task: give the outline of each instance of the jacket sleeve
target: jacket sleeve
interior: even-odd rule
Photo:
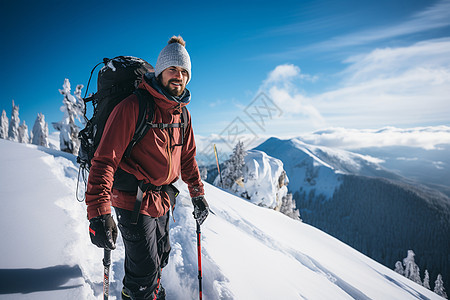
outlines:
[[[182,148],[181,161],[181,176],[183,181],[187,183],[191,198],[197,196],[204,195],[204,188],[203,184],[201,180],[199,169],[195,158],[196,152],[196,148],[193,130],[191,121],[191,117],[188,111],[188,124],[186,130],[185,142]]]
[[[138,115],[139,106],[137,101],[132,101],[133,97],[129,97],[117,105],[112,112],[107,120],[101,140],[92,160],[92,164],[90,169],[86,193],[86,199],[88,219],[101,215],[111,213],[111,191],[114,179],[114,174],[130,141],[134,133]]]

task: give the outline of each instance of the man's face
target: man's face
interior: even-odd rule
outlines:
[[[175,96],[180,96],[183,92],[186,86],[189,77],[188,73],[184,68],[172,66],[164,70],[161,74],[161,83],[164,88],[170,95]]]

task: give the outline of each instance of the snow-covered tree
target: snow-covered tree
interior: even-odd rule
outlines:
[[[202,180],[206,180],[208,176],[208,171],[207,167],[201,167],[200,170],[200,175]]]
[[[60,149],[63,151],[75,154],[78,152],[79,144],[78,136],[79,130],[78,126],[75,123],[76,118],[81,121],[81,117],[84,109],[84,103],[81,104],[70,92],[71,88],[69,80],[65,79],[63,86],[63,88],[58,91],[64,96],[63,103],[64,105],[60,108],[64,115],[63,119],[57,123],[53,123],[54,128],[60,132]],[[81,94],[82,85],[78,85],[76,93]]]
[[[405,273],[404,268],[401,262],[399,261],[398,260],[395,264],[395,269],[393,270],[403,276],[405,275]]]
[[[415,262],[414,255],[415,257],[413,250],[408,250],[407,255],[407,257],[403,259],[403,263],[405,267],[405,271],[404,276],[413,281],[421,285],[422,285],[421,279],[420,276],[420,270],[418,266]]]
[[[8,135],[8,139],[14,141],[18,141],[20,121],[19,116],[19,107],[14,104],[14,99],[12,102],[12,106],[11,119],[9,124]]]
[[[75,99],[76,99],[76,103],[75,107],[77,119],[80,121],[83,126],[85,125],[86,121],[83,116],[84,116],[85,104],[83,99],[81,95],[82,94],[81,90],[83,89],[84,85],[80,84],[78,84],[74,93]]]
[[[246,153],[243,143],[239,141],[233,150],[233,152],[230,156],[229,160],[225,161],[225,166],[222,171],[223,188],[227,189],[231,189],[235,183],[243,178],[243,172],[242,170],[245,163],[244,160]]]
[[[288,193],[287,195],[282,198],[282,202],[280,210],[280,212],[288,216],[293,219],[297,220],[301,220],[299,211],[296,207],[295,201],[292,196],[292,193]]]
[[[438,295],[446,299],[448,299],[448,297],[445,291],[444,285],[442,277],[441,273],[440,275],[439,273],[435,282],[434,292]]]
[[[28,127],[25,122],[24,120],[20,126],[19,125],[18,132],[18,142],[28,144],[30,139],[29,140]]]
[[[0,138],[5,139],[9,138],[8,137],[8,134],[9,120],[6,114],[6,112],[4,109],[0,117]]]
[[[425,272],[423,282],[423,286],[428,289],[430,290],[431,288],[430,289],[429,278],[429,274],[428,270],[425,270]]]
[[[32,144],[38,145],[40,146],[49,147],[48,136],[48,125],[45,121],[45,118],[43,114],[39,113],[38,114],[34,124],[32,132]]]

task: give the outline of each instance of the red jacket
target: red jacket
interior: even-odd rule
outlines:
[[[182,180],[187,183],[191,197],[203,195],[204,191],[195,157],[196,149],[190,114],[188,113],[188,123],[183,146],[173,146],[181,143],[181,128],[169,128],[163,129],[151,128],[141,141],[132,150],[129,158],[121,159],[134,134],[139,110],[139,102],[137,96],[133,94],[116,106],[107,121],[102,138],[94,156],[90,170],[86,194],[86,201],[89,220],[99,215],[111,213],[111,205],[132,211],[136,200],[136,194],[120,191],[112,188],[114,173],[118,167],[129,173],[133,174],[138,180],[143,180],[157,186],[173,183],[181,176]],[[178,103],[165,97],[143,80],[139,87],[145,89],[154,97],[155,107],[153,123],[181,123],[181,107],[188,103]],[[165,192],[150,191],[145,193],[140,213],[154,217],[163,216],[170,209],[170,200]]]

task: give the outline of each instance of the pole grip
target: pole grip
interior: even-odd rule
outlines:
[[[111,264],[111,250],[107,249],[104,249],[104,253],[103,264],[105,266],[110,266]]]

